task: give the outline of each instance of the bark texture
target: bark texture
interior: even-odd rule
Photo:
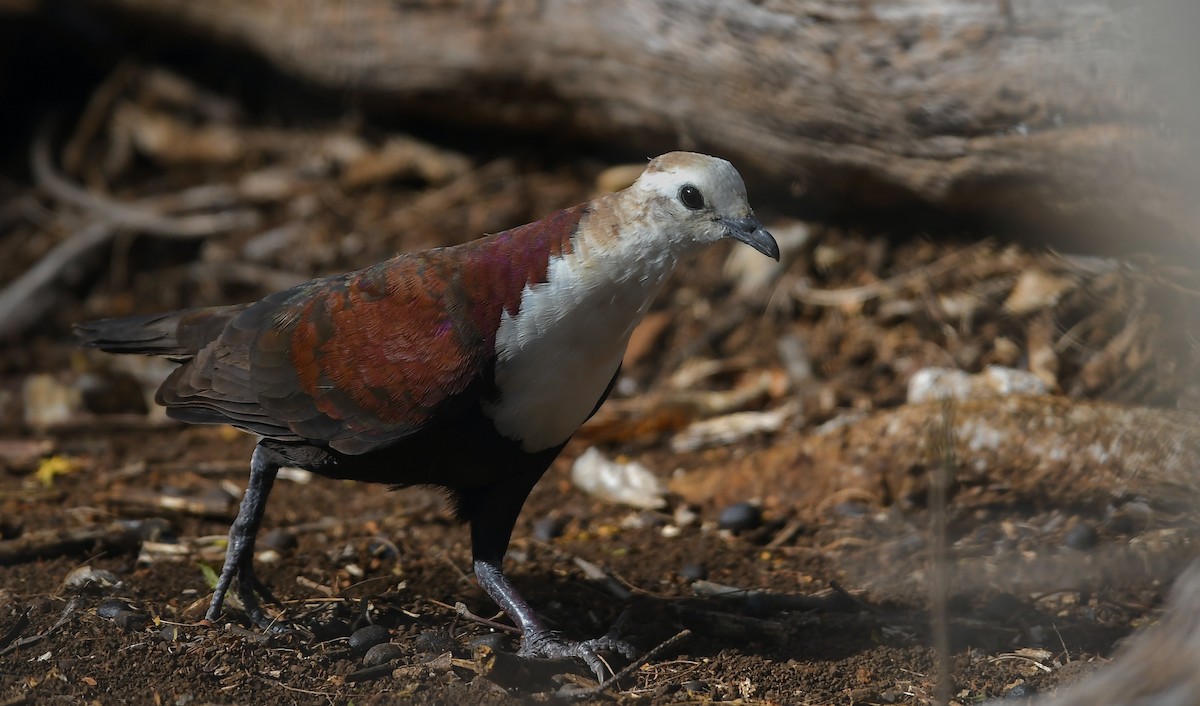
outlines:
[[[77,0],[156,20],[250,48],[291,74],[320,85],[361,91],[402,102],[405,109],[448,120],[597,139],[651,152],[678,147],[709,151],[730,158],[759,183],[769,180],[799,196],[809,209],[926,205],[956,215],[1001,219],[1073,236],[1090,248],[1119,238],[1123,248],[1190,245],[1197,210],[1184,156],[1192,153],[1174,126],[1185,123],[1164,100],[1158,66],[1172,60],[1148,41],[1147,9],[1099,0],[716,0],[609,2],[590,0],[354,0]]]

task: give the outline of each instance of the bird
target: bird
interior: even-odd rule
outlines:
[[[501,568],[517,519],[528,494],[579,427],[597,411],[613,389],[630,336],[679,262],[707,245],[732,238],[778,261],[778,244],[751,209],[742,177],[727,160],[691,152],[670,152],[652,159],[632,186],[559,211],[537,221],[456,245],[400,255],[362,270],[321,277],[254,302],[94,321],[75,326],[82,345],[109,352],[157,355],[178,363],[157,390],[156,400],[172,418],[188,423],[229,425],[259,437],[251,457],[249,482],[230,530],[226,556],[205,617],[215,623],[221,618],[226,594],[233,587],[251,621],[265,629],[272,624],[261,602],[278,603],[253,570],[254,545],[279,468],[298,467],[323,476],[403,487],[421,485],[445,488],[455,515],[469,526],[474,575],[482,589],[521,628],[521,657],[578,657],[603,681],[602,650],[635,656],[632,646],[612,635],[577,642],[550,630],[512,584]]]

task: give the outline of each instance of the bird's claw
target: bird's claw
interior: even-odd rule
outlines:
[[[634,646],[612,634],[584,641],[576,641],[565,639],[552,632],[546,631],[526,635],[517,655],[528,658],[577,658],[582,660],[593,672],[599,682],[605,682],[605,675],[615,673],[599,655],[598,652],[614,652],[632,660],[638,655],[638,651]]]

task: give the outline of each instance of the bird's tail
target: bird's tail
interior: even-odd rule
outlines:
[[[81,339],[81,345],[115,353],[131,353],[166,356],[172,358],[189,358],[219,336],[229,322],[249,305],[237,305],[175,311],[167,313],[99,320],[76,325],[75,332]]]

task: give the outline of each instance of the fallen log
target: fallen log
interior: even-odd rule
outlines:
[[[599,140],[648,154],[675,146],[724,154],[746,171],[799,195],[802,211],[927,206],[955,216],[990,219],[1057,232],[1057,243],[1085,250],[1186,248],[1195,245],[1196,183],[1188,178],[1195,153],[1177,128],[1193,128],[1187,106],[1169,100],[1182,71],[1160,71],[1184,63],[1164,48],[1188,18],[1158,23],[1157,10],[1096,0],[1045,3],[1037,0],[805,0],[789,3],[650,0],[634,3],[438,0],[330,2],[323,0],[78,0],[136,18],[142,31],[168,28],[252,49],[286,72],[323,87],[355,90],[437,120]]]

